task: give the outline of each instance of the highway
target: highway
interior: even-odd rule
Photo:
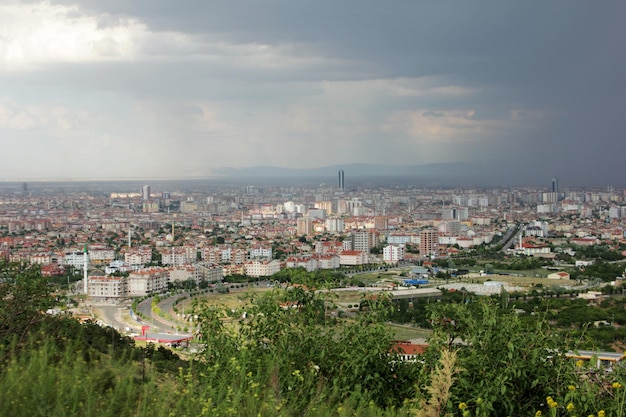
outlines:
[[[518,229],[518,227],[510,227],[505,234],[501,240],[499,241],[503,243],[503,245],[501,251],[504,252],[509,248],[517,241],[519,233],[521,233],[521,229]]]

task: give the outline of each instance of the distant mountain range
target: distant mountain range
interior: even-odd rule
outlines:
[[[240,168],[225,167],[213,170],[212,175],[219,177],[233,179],[291,178],[296,179],[309,178],[334,183],[337,179],[338,170],[344,170],[346,179],[346,185],[350,184],[352,179],[367,179],[378,178],[382,180],[396,178],[410,179],[428,184],[447,185],[503,185],[510,184],[511,176],[495,175],[492,171],[497,168],[494,164],[486,165],[491,169],[475,164],[457,162],[459,163],[436,163],[416,165],[397,165],[362,163],[356,163],[313,168],[287,168],[272,166],[263,166]],[[544,181],[549,182],[550,178]]]
[[[263,166],[240,168],[225,167],[212,170],[211,176],[236,181],[268,181],[273,178],[283,180],[290,179],[297,180],[306,179],[332,184],[336,183],[338,170],[344,170],[347,187],[354,179],[367,180],[377,179],[380,183],[400,180],[435,186],[533,186],[549,188],[553,177],[558,177],[561,184],[565,186],[603,186],[624,184],[624,180],[613,173],[615,167],[605,167],[601,170],[592,170],[587,167],[574,164],[568,164],[558,167],[553,164],[546,164],[521,159],[519,160],[491,160],[478,163],[455,162],[449,163],[436,163],[409,165],[399,165],[364,163],[354,163],[314,168],[287,168],[272,166]]]
[[[364,163],[353,163],[351,164],[335,165],[316,168],[287,168],[271,166],[263,166],[240,168],[233,168],[227,167],[219,168],[213,171],[214,175],[223,176],[248,177],[253,176],[278,177],[284,176],[319,177],[337,174],[338,170],[344,170],[346,174],[354,177],[389,176],[453,176],[467,170],[469,165],[464,163],[450,163],[434,164],[412,165],[391,165]]]

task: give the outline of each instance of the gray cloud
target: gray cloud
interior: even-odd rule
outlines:
[[[626,106],[626,59],[622,45],[626,35],[626,4],[619,2],[560,1],[547,3],[372,1],[215,1],[115,0],[59,1],[47,6],[34,1],[11,3],[0,11],[28,20],[22,8],[37,8],[61,26],[49,37],[60,41],[48,44],[34,26],[30,33],[19,32],[19,26],[9,27],[18,43],[0,45],[0,59],[4,57],[7,70],[0,69],[0,127],[6,152],[0,158],[6,177],[25,178],[35,176],[26,162],[36,149],[65,156],[77,140],[84,144],[80,151],[88,155],[112,155],[115,162],[102,167],[98,175],[89,172],[87,163],[73,161],[38,172],[36,176],[198,176],[220,166],[278,165],[283,166],[320,166],[348,162],[410,163],[504,161],[519,175],[556,175],[599,183],[608,182],[626,149],[622,136]],[[59,115],[55,121],[44,114],[52,109]],[[42,146],[22,147],[24,141]]]

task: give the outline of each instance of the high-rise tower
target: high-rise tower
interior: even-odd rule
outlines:
[[[557,177],[553,177],[552,180],[552,190],[551,190],[555,197],[554,197],[557,202],[560,201],[559,188],[558,183],[558,179]]]
[[[345,187],[344,176],[344,170],[339,170],[338,173],[338,188],[343,191]]]
[[[144,185],[142,188],[142,198],[145,202],[146,201],[150,200],[151,189],[150,185]]]

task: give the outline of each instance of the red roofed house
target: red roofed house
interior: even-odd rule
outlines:
[[[392,346],[391,351],[398,354],[402,360],[412,362],[416,361],[418,356],[420,356],[424,354],[428,346],[424,344],[415,344],[408,341],[394,341],[394,345]]]

